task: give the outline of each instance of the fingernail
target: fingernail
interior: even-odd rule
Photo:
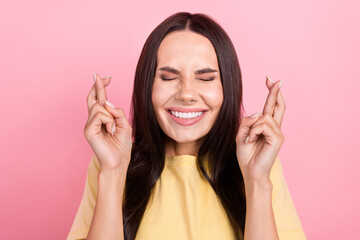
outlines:
[[[104,79],[109,79],[113,77],[111,76],[107,76],[109,77],[105,77]]]
[[[279,86],[279,88],[281,88],[283,81],[284,80],[281,80]]]
[[[105,103],[115,109],[117,108],[111,103],[106,100],[105,99]]]
[[[114,135],[116,128],[115,123],[114,121],[112,128],[112,135]]]
[[[250,116],[250,118],[253,118],[258,116],[262,113],[260,112],[258,113],[256,113]]]
[[[94,82],[96,82],[96,73],[94,72],[93,74]]]
[[[249,136],[247,136],[245,142],[246,143],[248,143],[249,139]]]
[[[266,77],[270,82],[274,83],[267,75]]]

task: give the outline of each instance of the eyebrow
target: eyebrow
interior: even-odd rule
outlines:
[[[167,66],[159,68],[159,70],[171,72],[178,75],[181,75],[180,71],[174,68]],[[217,70],[209,68],[203,68],[205,69],[200,69],[196,71],[195,72],[196,75],[198,75],[206,73],[218,72]]]

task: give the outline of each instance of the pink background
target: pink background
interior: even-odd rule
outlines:
[[[286,139],[279,154],[291,194],[308,239],[356,239],[360,234],[358,222],[360,195],[359,181],[360,159],[359,129],[360,101],[360,18],[358,1],[345,2],[312,0],[300,1],[179,1],[175,2],[161,1],[95,1],[38,1],[3,1],[0,13],[1,38],[0,51],[1,84],[0,101],[1,117],[0,132],[1,156],[0,195],[0,239],[65,239],[75,216],[83,191],[88,163],[93,153],[83,134],[83,130],[87,117],[86,97],[93,83],[92,75],[94,71],[103,76],[112,76],[112,83],[107,87],[108,99],[117,106],[129,111],[135,68],[143,45],[150,32],[165,18],[178,11],[200,12],[208,14],[216,19],[228,33],[236,48],[243,76],[244,90],[244,105],[248,115],[262,110],[268,91],[265,85],[265,75],[275,80],[284,80],[282,90],[287,107],[282,127]]]

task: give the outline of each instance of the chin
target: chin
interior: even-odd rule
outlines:
[[[177,134],[175,133],[171,134],[167,134],[165,133],[168,137],[177,143],[191,143],[196,142],[202,139],[205,136],[195,136],[192,134]]]

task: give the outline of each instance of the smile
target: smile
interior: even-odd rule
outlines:
[[[185,113],[187,112],[170,111],[170,113],[174,116],[178,118],[187,119],[195,118],[200,116],[205,112],[191,112]]]
[[[206,114],[209,111],[205,109],[197,109],[175,108],[171,108],[167,109],[167,111],[172,120],[178,124],[184,126],[189,126],[194,124],[201,120]]]

